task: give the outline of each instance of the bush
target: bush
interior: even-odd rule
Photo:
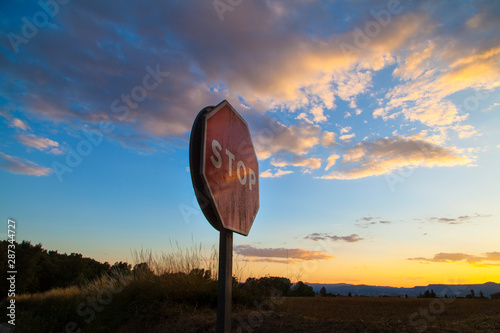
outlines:
[[[268,276],[270,277],[252,278],[248,278],[244,284],[242,288],[247,292],[260,298],[280,296],[285,296],[289,294],[291,286],[291,281],[287,278],[280,277],[276,277]]]
[[[309,286],[301,281],[300,281],[295,284],[291,290],[290,295],[290,296],[297,297],[314,297],[315,295],[313,288]]]

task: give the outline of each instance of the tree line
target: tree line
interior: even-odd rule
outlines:
[[[82,285],[101,276],[104,273],[110,272],[112,268],[126,269],[131,270],[130,265],[121,262],[111,266],[107,262],[101,263],[93,259],[84,257],[80,253],[63,254],[53,251],[47,250],[42,248],[42,244],[32,245],[30,241],[23,241],[20,243],[14,242],[15,246],[15,265],[17,273],[16,278],[16,294],[20,294],[42,292],[55,288],[69,287],[75,285]],[[8,288],[7,271],[9,271],[7,264],[8,246],[9,242],[3,239],[0,243],[0,288],[1,292],[0,299],[2,299],[6,296]]]
[[[98,278],[104,274],[109,274],[113,271],[118,271],[124,275],[134,273],[153,274],[147,263],[141,263],[133,266],[125,262],[117,262],[111,266],[108,262],[101,263],[93,259],[85,257],[78,253],[64,254],[44,249],[41,244],[34,245],[29,241],[23,241],[19,243],[15,242],[16,248],[15,261],[17,273],[16,280],[16,294],[21,294],[42,292],[57,288],[61,288],[73,286],[82,286],[91,281]],[[259,278],[249,278],[243,283],[239,283],[234,279],[234,286],[253,295],[265,297],[279,297],[283,296],[298,297],[311,297],[316,295],[312,287],[300,281],[294,284],[287,278],[266,276]],[[7,271],[10,271],[7,267],[8,241],[3,239],[0,243],[0,287],[1,293],[0,300],[6,297],[8,288]],[[209,270],[195,269],[189,275],[199,276],[201,280],[216,282]]]

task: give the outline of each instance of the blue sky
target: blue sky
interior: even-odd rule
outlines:
[[[500,151],[499,120],[500,63],[499,4],[492,1],[358,1],[281,1],[277,0],[133,2],[107,3],[52,0],[44,2],[10,1],[0,4],[1,51],[0,102],[0,179],[2,186],[0,209],[2,219],[15,218],[18,223],[18,240],[26,239],[63,252],[79,252],[102,261],[132,260],[131,251],[146,248],[158,253],[171,251],[171,241],[187,248],[200,243],[209,251],[219,236],[203,216],[195,200],[189,171],[188,148],[191,126],[199,110],[227,99],[249,124],[260,165],[260,210],[248,237],[235,235],[235,253],[245,269],[241,276],[280,275],[312,282],[346,282],[408,286],[428,283],[500,281],[498,184]]]

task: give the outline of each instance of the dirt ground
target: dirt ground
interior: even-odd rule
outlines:
[[[500,332],[500,300],[440,299],[427,299],[375,297],[339,297],[335,298],[286,298],[282,304],[277,304],[273,311],[253,311],[243,315],[239,315],[233,326],[233,331],[242,332],[358,332],[494,332]],[[271,310],[271,302],[263,305],[262,310]]]
[[[434,333],[471,333],[475,332],[500,333],[500,300],[442,299],[429,299],[374,297],[348,297],[316,298],[285,298],[265,301],[257,305],[258,309],[234,309],[232,319],[232,332],[250,333],[255,332],[269,333],[292,332],[379,333],[425,332]],[[215,309],[199,309],[190,313],[172,316],[147,328],[149,332],[215,332],[216,318]],[[119,332],[135,332],[139,328],[145,329],[144,325],[133,327],[128,325]]]

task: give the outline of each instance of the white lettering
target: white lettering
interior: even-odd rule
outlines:
[[[256,176],[254,171],[250,168],[249,169],[249,189],[252,190],[252,185],[255,185],[256,183]]]
[[[245,185],[246,183],[247,177],[246,172],[245,165],[242,161],[238,161],[237,166],[237,175],[241,185]],[[244,177],[242,179],[241,173],[241,169],[243,169],[243,175]]]
[[[230,152],[230,151],[226,149],[226,154],[229,158],[229,175],[231,178],[232,174],[232,163],[235,159],[235,155]]]
[[[213,154],[216,156],[217,160],[212,155],[211,158],[210,158],[213,164],[216,168],[220,168],[222,165],[222,159],[220,153],[219,153],[222,149],[221,145],[217,140],[213,140],[212,142],[212,146]]]
[[[258,176],[252,168],[246,166],[244,160],[238,160],[236,156],[229,149],[225,149],[219,141],[215,139],[211,141],[212,150],[212,154],[210,157],[211,162],[215,168],[220,169],[212,171],[214,177],[219,180],[217,184],[212,184],[212,186],[220,186],[224,187],[233,184],[234,178],[238,178],[239,183],[244,186],[248,185],[250,191],[257,185]],[[226,162],[226,157],[220,153],[224,150],[227,157],[227,162]],[[239,148],[238,150],[240,153],[243,149]],[[244,148],[248,150],[252,148]],[[242,155],[246,155],[243,151]],[[234,170],[235,166],[236,162],[236,170]]]

